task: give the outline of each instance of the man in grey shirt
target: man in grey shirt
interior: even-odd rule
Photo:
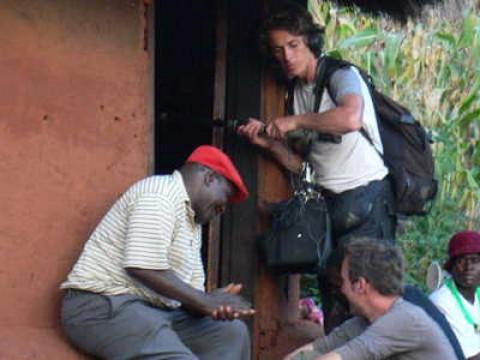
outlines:
[[[343,257],[341,269],[341,292],[348,300],[351,312],[356,315],[335,329],[332,333],[301,348],[288,355],[284,360],[361,360],[384,359],[413,360],[446,360],[457,359],[453,349],[440,327],[419,307],[401,298],[402,288],[403,262],[399,250],[392,245],[379,243],[369,239],[358,239],[348,243],[341,249]]]

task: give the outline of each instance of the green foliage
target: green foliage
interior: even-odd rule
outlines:
[[[480,144],[478,140],[480,133],[480,22],[479,11],[472,5],[464,10],[463,16],[456,20],[443,20],[437,15],[426,16],[421,22],[411,22],[402,28],[385,19],[378,19],[365,16],[354,10],[337,9],[329,3],[318,0],[310,0],[309,8],[317,21],[325,27],[325,51],[360,65],[371,74],[377,87],[410,108],[419,120],[432,131],[437,175],[439,182],[439,193],[430,214],[426,217],[410,218],[403,222],[399,241],[407,261],[407,281],[424,287],[426,269],[432,260],[443,260],[446,250],[446,243],[454,232],[467,228],[480,230]]]

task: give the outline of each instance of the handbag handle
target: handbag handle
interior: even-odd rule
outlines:
[[[292,187],[294,191],[294,196],[302,198],[305,202],[313,198],[322,198],[321,191],[318,185],[314,183],[315,173],[310,163],[304,161],[301,165],[301,169],[298,175],[298,180],[296,183],[292,181]],[[293,174],[291,178],[293,180]]]

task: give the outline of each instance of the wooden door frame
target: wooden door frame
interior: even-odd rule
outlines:
[[[226,97],[226,67],[227,45],[227,9],[226,2],[222,0],[215,0],[216,6],[216,43],[215,66],[214,93],[214,99],[212,115],[212,119],[216,125],[223,123],[223,126],[212,126],[212,144],[220,148],[224,148],[225,125]],[[207,291],[219,287],[220,248],[221,240],[221,219],[217,217],[210,222],[208,232],[208,243],[206,285]]]

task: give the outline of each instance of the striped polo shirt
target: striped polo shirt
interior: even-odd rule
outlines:
[[[65,282],[60,285],[62,289],[79,289],[108,295],[133,294],[156,306],[179,307],[180,303],[157,294],[127,274],[125,267],[158,270],[172,270],[181,280],[195,288],[203,291],[205,278],[201,255],[201,226],[194,222],[194,213],[180,172],[176,171],[170,175],[148,177],[131,186],[116,202],[104,217],[88,239],[80,256]]]

